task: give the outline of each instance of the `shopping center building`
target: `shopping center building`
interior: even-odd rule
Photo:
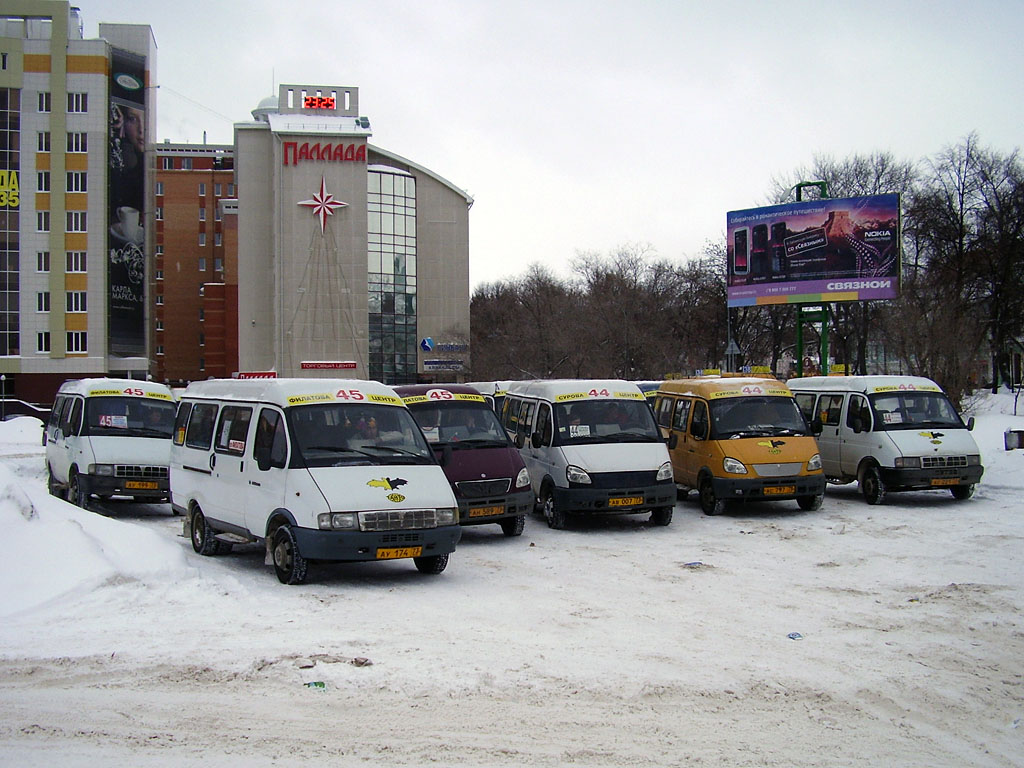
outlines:
[[[273,372],[280,376],[346,376],[376,379],[390,384],[457,379],[469,365],[468,217],[473,198],[450,182],[409,159],[368,143],[371,134],[370,119],[360,114],[358,88],[345,86],[284,84],[253,111],[254,121],[235,125],[235,163],[238,198],[238,357],[242,375]]]

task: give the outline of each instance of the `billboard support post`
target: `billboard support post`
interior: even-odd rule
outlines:
[[[797,376],[801,378],[804,374],[803,367],[803,323],[821,321],[820,344],[820,363],[822,375],[828,375],[828,329],[830,309],[830,304],[824,303],[818,312],[808,311],[805,304],[798,305],[797,312],[797,336],[796,340],[797,354]],[[827,181],[817,181],[813,182],[800,182],[795,185],[797,203],[803,200],[803,190],[808,187],[816,187],[819,191],[819,198],[828,198]]]

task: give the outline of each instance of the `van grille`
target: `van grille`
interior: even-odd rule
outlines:
[[[756,464],[752,466],[759,477],[778,477],[799,475],[801,468],[801,464],[797,462],[791,462],[789,463],[774,463]]]
[[[388,510],[364,512],[359,514],[360,530],[365,532],[376,531],[411,530],[437,527],[436,510],[432,509],[414,509],[412,510]]]
[[[598,489],[624,490],[630,488],[638,488],[656,485],[657,469],[647,471],[631,471],[615,472],[589,473],[592,481],[589,486],[572,486],[575,487],[587,487]]]
[[[119,464],[115,466],[115,477],[131,479],[148,479],[152,480],[167,479],[169,474],[167,466],[157,466],[123,465]]]
[[[935,456],[926,456],[922,457],[922,467],[926,469],[945,468],[958,468],[967,466],[967,456],[945,456],[937,455]]]
[[[455,484],[460,493],[467,498],[478,498],[501,495],[507,493],[510,487],[511,482],[511,478],[494,479],[458,482]]]

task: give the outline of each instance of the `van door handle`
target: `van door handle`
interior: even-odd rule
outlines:
[[[209,461],[209,465],[211,469],[211,470],[215,468],[216,460],[216,454],[211,453]]]

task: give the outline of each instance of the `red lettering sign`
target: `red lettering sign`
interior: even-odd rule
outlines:
[[[351,361],[305,361],[300,363],[301,369],[308,370],[322,370],[345,369],[355,369],[358,363]]]
[[[318,142],[311,145],[306,141],[300,145],[294,141],[283,142],[283,166],[296,165],[301,161],[318,162],[366,162],[367,148],[365,144],[347,144],[339,143],[333,145],[329,143],[322,144]]]

